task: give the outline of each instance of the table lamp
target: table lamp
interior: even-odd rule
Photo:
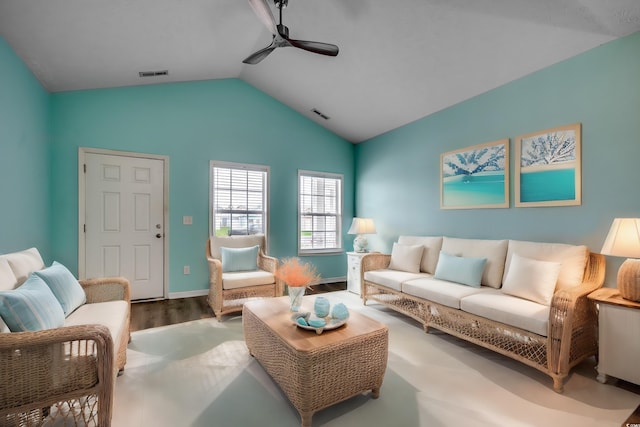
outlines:
[[[625,299],[633,301],[640,302],[640,258],[640,225],[640,218],[615,218],[612,224],[601,251],[601,254],[629,258],[619,267],[617,278],[617,285],[621,296]]]
[[[376,232],[375,225],[372,218],[362,218],[354,217],[350,229],[348,230],[348,234],[358,234],[354,240],[354,251],[359,253],[368,252],[367,248],[368,244],[365,234],[375,234]]]

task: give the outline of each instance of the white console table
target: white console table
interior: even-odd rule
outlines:
[[[602,288],[591,293],[588,298],[598,304],[599,312],[599,356],[597,380],[602,383],[606,383],[608,375],[617,378],[640,385],[640,370],[638,366],[640,359],[640,303],[624,299],[620,295],[618,289]]]

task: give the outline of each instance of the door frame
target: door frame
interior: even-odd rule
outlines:
[[[149,159],[163,161],[163,214],[164,228],[163,251],[163,295],[162,299],[168,299],[169,249],[169,193],[168,189],[169,185],[169,156],[123,151],[83,147],[79,147],[78,150],[78,259],[78,273],[79,279],[85,279],[85,265],[86,235],[84,230],[86,215],[85,206],[86,176],[84,172],[84,166],[86,162],[86,154],[96,154]]]

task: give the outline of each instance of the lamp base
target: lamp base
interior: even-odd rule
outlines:
[[[637,302],[640,302],[640,260],[636,259],[626,259],[619,269],[617,277],[617,285],[621,296],[625,299]]]
[[[364,235],[358,234],[354,240],[354,251],[360,253],[367,252],[367,248],[368,244],[367,238]]]

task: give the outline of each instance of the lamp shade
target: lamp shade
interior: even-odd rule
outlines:
[[[375,225],[373,219],[369,218],[362,218],[354,217],[350,229],[348,230],[348,234],[375,234],[376,232]]]
[[[640,258],[640,218],[615,218],[600,252],[604,255],[632,258]]]

